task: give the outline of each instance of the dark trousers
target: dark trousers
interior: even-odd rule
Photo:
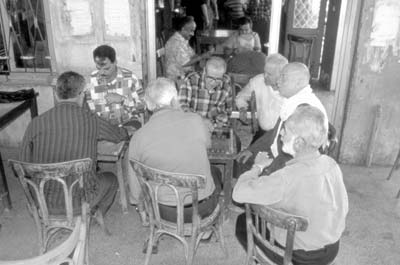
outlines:
[[[95,198],[90,202],[91,214],[98,210],[100,210],[104,216],[109,209],[113,203],[115,198],[118,187],[117,177],[114,173],[110,172],[97,172],[98,181],[98,185]]]
[[[331,263],[335,258],[338,252],[339,248],[339,241],[334,243],[317,250],[308,251],[302,250],[293,250],[292,261],[293,265],[326,265]],[[247,252],[247,239],[246,218],[245,213],[238,216],[236,224],[236,236],[239,242]],[[269,258],[273,261],[278,264],[283,264],[283,258],[272,251],[265,247],[254,237],[254,242],[265,254]],[[269,240],[269,232],[267,228],[266,239]],[[275,244],[282,249],[284,248],[278,243]],[[254,216],[253,219],[254,222]]]
[[[219,196],[222,188],[221,181],[221,172],[215,167],[211,165],[211,172],[215,186],[215,190],[209,197],[199,201],[198,206],[198,212],[201,218],[204,218],[208,216],[213,212],[217,205],[219,200]],[[160,216],[163,219],[172,222],[177,222],[177,210],[176,206],[171,206],[159,204]],[[192,219],[193,209],[192,204],[184,205],[184,223],[191,223]]]

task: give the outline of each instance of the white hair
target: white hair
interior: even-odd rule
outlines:
[[[287,63],[288,65],[288,59],[282,55],[278,53],[274,53],[276,54],[271,54],[266,57],[265,62],[265,67],[270,66],[274,67],[278,67],[281,70]]]
[[[207,69],[211,69],[216,70],[216,71],[225,73],[226,71],[227,66],[225,61],[223,58],[215,56],[213,56],[209,58],[206,63],[206,67]]]
[[[298,136],[302,138],[305,144],[305,148],[310,147],[314,148],[318,148],[322,145],[326,143],[327,139],[327,129],[325,125],[325,117],[321,110],[317,108],[310,105],[299,105],[296,109],[292,115],[285,121],[285,127]]]
[[[177,98],[177,92],[176,87],[174,81],[164,77],[160,77],[155,80],[150,81],[145,91],[145,99],[149,109],[152,110],[168,106],[172,106],[171,105],[172,100]]]

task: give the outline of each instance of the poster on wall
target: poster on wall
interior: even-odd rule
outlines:
[[[123,37],[130,37],[131,33],[130,9],[129,0],[104,0],[104,15],[106,35],[108,36]]]
[[[82,36],[91,34],[93,31],[92,20],[92,16],[90,10],[90,5],[88,0],[66,0],[64,8],[64,11],[67,18],[66,21],[71,30],[71,36]]]
[[[375,4],[374,13],[372,24],[372,28],[369,41],[367,44],[367,55],[364,61],[369,64],[371,70],[375,72],[381,72],[386,64],[386,60],[389,54],[390,49],[395,57],[399,55],[400,41],[399,31],[400,21],[400,0],[377,0]]]

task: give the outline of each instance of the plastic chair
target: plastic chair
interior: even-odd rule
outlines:
[[[195,253],[202,237],[207,232],[214,232],[220,242],[222,248],[227,255],[225,247],[222,228],[223,222],[222,208],[223,210],[223,200],[218,203],[215,209],[208,217],[201,219],[198,213],[198,188],[205,188],[205,177],[198,175],[184,174],[168,172],[149,167],[135,160],[130,160],[131,164],[140,184],[144,197],[146,210],[149,217],[150,227],[149,239],[147,243],[147,247],[145,265],[149,264],[151,255],[158,243],[160,237],[165,234],[169,235],[177,239],[183,244],[185,252],[186,264],[192,265]],[[177,207],[177,221],[176,223],[165,220],[160,217],[158,194],[160,187],[172,189],[176,195]],[[188,188],[192,191],[189,196],[192,200],[193,214],[191,223],[184,223],[184,200],[188,195],[183,196],[178,192],[177,187]],[[190,237],[189,240],[185,237]]]
[[[248,242],[247,249],[246,265],[252,264],[256,261],[261,264],[276,264],[267,257],[254,242],[254,238],[257,238],[258,242],[268,249],[282,257],[283,257],[283,265],[287,265],[291,264],[295,234],[296,231],[306,231],[308,225],[308,221],[305,217],[294,215],[263,205],[249,204],[245,204],[246,212],[247,242]],[[283,249],[275,245],[274,231],[275,227],[281,228],[287,230],[286,245]],[[268,222],[269,236],[269,240],[267,237],[267,224]],[[252,214],[254,217],[254,223],[253,221]]]
[[[4,261],[0,261],[0,265],[56,265],[63,264],[74,265],[78,265],[89,264],[85,260],[87,253],[86,245],[87,239],[87,225],[84,218],[77,217],[74,228],[73,228],[72,232],[66,240],[58,246],[43,255],[27,259],[22,260]]]
[[[289,34],[288,33],[289,47],[289,54],[288,58],[289,62],[301,62],[308,66],[310,69],[310,61],[313,44],[313,38],[309,38],[297,36]]]
[[[89,223],[88,212],[89,214],[89,205],[86,200],[86,196],[84,188],[84,179],[90,174],[92,167],[92,160],[88,158],[58,163],[38,164],[24,162],[13,160],[8,160],[12,168],[18,177],[28,201],[28,208],[34,219],[38,234],[38,238],[41,246],[40,253],[44,253],[47,249],[52,238],[61,230],[73,230],[77,217],[81,216],[85,223]],[[58,185],[62,187],[58,190],[63,193],[63,198],[59,196],[55,201],[48,197],[50,188],[54,188]],[[63,209],[57,207],[64,207]]]

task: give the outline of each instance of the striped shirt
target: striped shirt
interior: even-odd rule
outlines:
[[[228,10],[228,13],[232,20],[233,19],[237,19],[242,17],[245,15],[243,5],[241,0],[229,0],[224,3],[224,8],[225,6]]]
[[[271,0],[250,0],[248,4],[248,10],[247,10],[253,22],[254,21],[260,20],[265,21],[270,21],[271,13]]]
[[[88,189],[89,201],[94,198],[97,184],[96,172],[97,144],[98,140],[105,140],[113,142],[119,142],[127,139],[126,131],[111,124],[90,111],[80,107],[78,104],[71,102],[62,102],[46,112],[34,118],[28,126],[24,136],[20,153],[20,160],[33,163],[54,163],[90,157],[93,162],[91,177],[84,182]],[[64,208],[61,186],[53,182],[46,186],[46,191],[49,201],[53,202],[53,208],[59,209],[59,207]]]
[[[225,114],[230,115],[232,110],[232,93],[231,80],[228,75],[224,74],[222,82],[215,88],[211,90],[208,90],[205,85],[205,72],[194,72],[187,75],[187,76],[183,81],[179,88],[179,100],[182,109],[186,111],[189,110],[198,113],[203,117],[209,118],[206,115],[211,111],[216,110],[218,114]]]

